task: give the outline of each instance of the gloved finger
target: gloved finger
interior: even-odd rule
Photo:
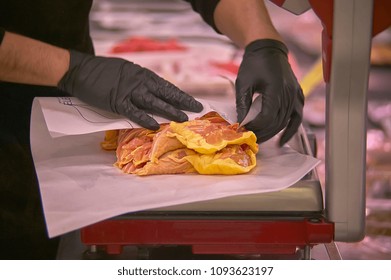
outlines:
[[[263,131],[254,131],[255,136],[256,134],[257,139],[257,143],[262,143],[267,141],[273,137],[273,136],[277,134],[275,132],[267,134],[267,135],[263,133],[261,132]]]
[[[257,138],[258,142],[264,142],[270,139],[276,135],[282,130],[283,130],[285,126],[283,125],[279,125],[281,126],[276,126],[269,130],[262,131],[257,133]]]
[[[152,130],[157,130],[161,127],[160,126],[156,121],[156,120],[151,117],[144,111],[138,108],[132,104],[130,100],[127,100],[124,105],[119,108],[118,109],[118,113],[128,118],[132,121],[136,123],[145,128]]]
[[[158,98],[152,93],[146,93],[138,96],[137,100],[133,100],[137,106],[139,103],[139,107],[147,110],[152,113],[166,118],[178,122],[183,122],[188,120],[188,116],[183,112],[165,101]]]
[[[148,80],[146,84],[149,91],[153,93],[157,97],[163,100],[178,109],[183,110],[195,112],[201,112],[203,109],[203,105],[199,102],[193,97],[184,92],[174,85],[155,74],[155,73],[151,72]]]
[[[252,103],[253,91],[251,88],[240,88],[240,86],[239,85],[236,89],[236,105],[237,119],[238,123],[241,123],[246,116],[249,110]]]
[[[281,146],[282,146],[290,140],[297,131],[302,121],[302,119],[301,114],[300,114],[295,111],[293,113],[289,122],[280,139],[279,144]]]
[[[260,114],[254,121],[249,123],[246,128],[251,130],[256,131],[257,142],[263,142],[268,140],[285,128],[288,123],[291,112],[284,107],[275,110],[274,112],[268,113],[267,111],[263,111],[264,115]],[[268,121],[260,124],[257,118],[261,120],[266,120]]]
[[[158,92],[166,102],[168,102],[174,106],[176,108],[183,110],[195,112],[201,112],[203,109],[203,105],[193,97],[191,96],[179,89],[175,86],[171,84],[169,84],[165,86],[160,88]]]
[[[245,127],[251,130],[261,131],[265,131],[265,132],[269,131],[275,127],[279,127],[282,121],[281,118],[281,103],[279,96],[270,96],[271,95],[266,93],[262,95],[262,108],[260,113],[250,122]]]
[[[302,115],[304,103],[304,96],[301,88],[299,87],[295,92],[297,93],[293,95],[292,96],[296,97],[294,101],[291,104],[289,112],[293,112],[288,114],[288,118],[289,116],[289,121],[285,130],[283,134],[280,139],[280,146],[284,145],[284,144],[290,140],[297,131],[302,121]]]
[[[267,126],[263,126],[261,129],[257,129],[250,126],[249,124],[245,126],[247,128],[245,129],[251,130],[256,134],[257,138],[257,142],[262,142],[266,141],[272,137],[280,131],[281,125],[276,122],[271,122],[273,123],[269,123]]]
[[[277,125],[275,122],[272,126],[271,126],[265,129],[256,131],[254,133],[256,134],[257,138],[257,142],[264,142],[270,139],[278,133],[285,127],[285,123],[282,122]]]

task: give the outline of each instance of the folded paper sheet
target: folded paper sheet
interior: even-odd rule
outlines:
[[[232,176],[182,175],[161,175],[141,177],[123,173],[112,165],[116,159],[114,153],[101,150],[100,143],[104,137],[104,131],[110,129],[128,128],[136,125],[116,115],[107,113],[86,105],[74,98],[36,98],[33,104],[31,122],[31,146],[40,188],[49,237],[54,237],[121,214],[174,205],[238,195],[276,191],[286,188],[297,182],[320,162],[315,158],[301,154],[288,147],[278,148],[273,140],[260,145],[260,151],[257,157],[258,166],[249,174]],[[213,103],[202,101],[205,108],[201,115],[212,109],[216,110],[229,120],[234,120],[235,110],[233,104]],[[190,120],[198,114],[189,114]],[[159,122],[167,122],[161,118]]]

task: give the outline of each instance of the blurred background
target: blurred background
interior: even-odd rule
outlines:
[[[216,33],[213,29],[203,22],[199,15],[193,11],[188,3],[178,0],[94,0],[91,16],[91,31],[97,55],[122,57],[151,69],[195,97],[207,97],[213,99],[225,99],[235,97],[231,82],[235,80],[243,52],[235,46],[225,37]],[[337,243],[343,259],[391,259],[391,35],[391,31],[387,30],[374,37],[372,46],[368,101],[367,160],[367,198],[366,237],[359,243]],[[324,160],[325,102],[325,85],[323,81],[320,61],[322,24],[311,9],[298,17],[266,1],[273,23],[284,39],[290,50],[290,63],[303,87],[306,97],[304,116],[304,123],[316,137],[318,159]],[[324,185],[324,163],[316,168]]]

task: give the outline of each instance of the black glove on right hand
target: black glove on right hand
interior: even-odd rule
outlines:
[[[253,94],[257,92],[262,94],[262,110],[253,121],[244,126],[255,133],[259,142],[265,141],[269,139],[285,128],[280,140],[281,146],[289,140],[296,132],[301,124],[304,104],[304,96],[301,88],[288,62],[288,50],[282,42],[270,39],[262,39],[251,42],[246,48],[243,59],[241,64],[236,82],[236,105],[239,123],[244,119],[251,105]]]
[[[169,82],[163,79],[151,71],[138,65],[120,58],[110,58],[94,56],[70,50],[70,66],[68,71],[61,80],[58,85],[60,89],[72,95],[89,104],[105,110],[114,112],[124,116],[144,127],[153,130],[157,130],[159,125],[147,112],[165,117],[171,120],[179,122],[187,121],[188,117],[182,110],[200,112],[203,108],[202,104],[197,101],[192,97],[188,95]]]

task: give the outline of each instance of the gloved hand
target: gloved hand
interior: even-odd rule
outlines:
[[[147,112],[165,117],[171,120],[179,122],[188,121],[188,116],[180,110],[199,112],[203,109],[202,104],[197,101],[192,97],[183,92],[169,82],[163,79],[151,71],[131,62],[118,58],[108,58],[90,55],[71,50],[70,53],[70,66],[68,71],[60,81],[58,87],[62,90],[72,95],[89,104],[105,110],[114,112],[124,116],[144,127],[153,130],[157,130],[159,125]]]
[[[236,105],[238,120],[239,124],[244,119],[251,105],[254,92],[262,93],[262,112],[253,120],[244,127],[255,132],[259,142],[263,142],[271,138],[286,127],[280,139],[280,146],[286,143],[296,132],[301,123],[304,103],[304,96],[300,86],[292,70],[288,61],[288,49],[282,42],[270,39],[261,39],[252,42],[246,47],[242,62],[240,66],[235,86],[236,88]]]

